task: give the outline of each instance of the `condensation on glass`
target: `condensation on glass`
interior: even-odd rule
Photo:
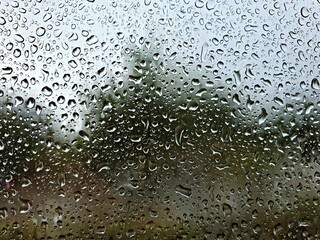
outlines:
[[[73,0],[57,1],[28,0],[12,1],[0,1],[0,234],[2,239],[320,239],[319,227],[320,163],[319,155],[320,31],[320,0],[290,1],[154,0],[135,1]]]

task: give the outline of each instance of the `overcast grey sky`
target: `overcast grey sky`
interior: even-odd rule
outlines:
[[[319,21],[320,3],[316,0],[288,2],[235,1],[150,1],[105,1],[101,0],[77,2],[68,0],[66,1],[49,1],[35,2],[1,1],[0,6],[2,10],[0,24],[2,74],[7,80],[1,81],[1,89],[5,94],[0,98],[3,103],[9,98],[21,108],[15,97],[20,96],[26,101],[31,97],[35,99],[35,104],[43,107],[43,113],[53,113],[54,127],[58,129],[63,125],[73,128],[76,133],[83,128],[83,116],[91,111],[79,102],[94,91],[91,86],[101,87],[108,83],[117,71],[123,72],[125,47],[147,48],[145,42],[150,41],[150,51],[159,51],[163,59],[167,59],[166,68],[176,68],[178,77],[182,76],[185,80],[190,82],[192,77],[205,75],[214,82],[214,88],[225,87],[218,96],[227,98],[228,104],[237,106],[236,116],[243,116],[257,123],[257,117],[265,110],[267,114],[266,121],[284,115],[284,111],[288,112],[287,117],[296,117],[297,113],[301,115],[310,114],[317,117],[319,86],[319,71],[320,25]],[[6,75],[6,67],[13,68],[13,75],[18,76],[18,81],[9,80],[11,75]],[[91,78],[104,66],[104,77]],[[79,113],[80,118],[72,121],[74,112]],[[120,77],[127,81],[127,76],[123,73]],[[305,98],[312,103],[305,105]],[[60,118],[63,113],[69,114],[64,118]],[[184,66],[190,74],[185,74]],[[121,64],[111,64],[115,61]],[[177,66],[177,61],[183,64]]]

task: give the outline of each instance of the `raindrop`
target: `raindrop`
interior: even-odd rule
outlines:
[[[16,96],[18,97],[15,97],[15,107],[16,107],[24,103],[24,99],[20,96]]]
[[[4,150],[5,146],[5,145],[1,139],[0,140],[0,151]]]
[[[78,65],[75,60],[71,60],[69,61],[68,62],[69,66],[73,68],[76,68]]]
[[[2,208],[0,208],[0,219],[3,219],[7,218],[8,214],[7,211],[8,211],[6,207]],[[4,233],[3,230],[2,233]]]
[[[195,5],[197,8],[202,8],[204,6],[205,2],[202,0],[196,0]]]
[[[309,15],[310,14],[308,9],[306,7],[302,7],[300,12],[301,12],[302,17],[307,18]]]
[[[208,0],[206,4],[207,11],[208,9],[209,11],[214,9],[215,5],[214,6],[214,1],[212,0]]]
[[[16,34],[15,36],[15,40],[20,43],[23,43],[24,42],[24,38],[19,34]]]
[[[104,77],[107,73],[107,71],[105,67],[102,67],[102,68],[97,71],[97,72],[100,77]]]
[[[89,46],[96,44],[98,41],[98,37],[94,35],[91,35],[86,41]]]
[[[313,103],[309,103],[306,107],[306,112],[304,113],[309,114],[310,114],[310,113],[314,107],[314,104]]]
[[[183,132],[184,134],[184,129],[183,127],[179,125],[179,127],[178,125],[175,129],[175,141],[178,146],[181,146],[182,142]]]
[[[185,197],[190,198],[192,194],[192,189],[185,187],[181,185],[177,185],[175,188],[175,192],[179,194],[180,194]]]
[[[283,225],[282,227],[281,223],[279,223],[273,228],[273,232],[274,236],[279,236],[283,231]]]
[[[43,36],[45,34],[46,30],[44,27],[40,27],[36,29],[36,35],[39,37]]]
[[[6,67],[2,68],[2,74],[5,75],[10,75],[13,71],[14,70],[10,67]]]
[[[71,79],[71,75],[67,73],[63,75],[63,79],[65,82],[69,82]]]
[[[32,54],[35,54],[37,52],[38,48],[39,47],[34,44],[33,43],[30,47],[30,50]]]
[[[21,186],[23,187],[27,187],[31,185],[32,183],[31,179],[27,177],[22,177]]]
[[[238,94],[234,94],[232,98],[233,102],[234,102],[239,105],[241,104],[241,102]]]
[[[87,141],[90,141],[89,136],[89,134],[83,130],[81,130],[79,131],[79,135],[83,140]]]
[[[43,21],[45,22],[49,21],[52,17],[52,14],[50,13],[46,13],[43,17]]]
[[[31,97],[27,99],[29,100],[26,101],[26,104],[27,108],[31,109],[32,108],[35,106],[35,99]]]
[[[31,209],[32,206],[30,201],[22,198],[18,198],[20,199],[18,200],[20,213],[25,214],[23,213],[28,213]]]
[[[59,37],[62,35],[63,31],[60,29],[55,29],[54,31],[54,35],[55,37]]]
[[[21,56],[21,50],[19,49],[15,49],[13,53],[14,57],[18,58],[19,57]]]
[[[225,217],[227,217],[231,216],[232,212],[232,208],[229,204],[225,203],[223,203],[222,206],[223,213]]]
[[[6,23],[6,21],[4,17],[0,17],[0,25],[5,25]]]
[[[66,183],[66,173],[64,172],[60,172],[58,175],[58,183],[60,187],[63,187]]]
[[[320,88],[320,84],[318,80],[319,79],[314,78],[313,80],[312,78],[311,85],[312,89],[317,90],[319,90]]]
[[[147,6],[149,6],[151,4],[151,0],[144,0],[144,4]]]
[[[268,114],[265,108],[262,108],[261,111],[260,115],[258,117],[258,124],[260,125],[264,123],[266,121]]]
[[[72,55],[75,57],[79,56],[81,52],[81,48],[79,47],[75,47],[72,51]]]
[[[98,172],[100,172],[104,170],[108,171],[109,169],[110,171],[110,167],[105,163],[102,163],[104,164],[101,164],[97,166]]]
[[[42,88],[42,93],[46,96],[51,96],[53,94],[53,90],[47,86],[46,86]]]
[[[277,97],[275,97],[274,100],[274,102],[280,106],[284,106],[284,102],[281,98]]]

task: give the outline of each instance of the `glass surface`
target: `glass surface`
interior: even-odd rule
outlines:
[[[320,63],[320,0],[278,1],[167,0],[121,1],[93,0],[82,1],[6,0],[0,3],[0,239],[320,239],[319,225],[320,165],[319,153]]]

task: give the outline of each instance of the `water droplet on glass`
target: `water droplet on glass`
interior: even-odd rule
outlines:
[[[277,223],[279,224],[275,225],[274,229],[273,227],[273,232],[274,236],[279,236],[283,231],[283,225],[282,227],[281,223]]]
[[[32,108],[35,106],[35,99],[31,97],[29,98],[28,99],[26,103],[27,108],[31,109]]]
[[[98,41],[98,37],[94,35],[92,35],[86,39],[87,44],[90,46],[96,44]]]
[[[318,80],[319,79],[314,78],[313,80],[312,78],[311,85],[312,89],[317,90],[319,90],[320,88],[320,84]]]
[[[179,194],[180,194],[185,197],[190,198],[192,194],[192,189],[185,187],[181,185],[177,185],[175,188],[175,192]]]
[[[0,208],[0,219],[4,219],[7,218],[8,214],[8,210],[5,206],[4,208]]]
[[[52,18],[52,14],[50,13],[46,13],[43,17],[43,21],[46,22]]]
[[[68,61],[69,66],[73,68],[77,68],[78,64],[77,63],[75,60],[72,60]]]
[[[301,12],[302,17],[307,18],[309,15],[310,14],[308,9],[306,7],[302,7],[300,12]]]
[[[1,139],[0,140],[0,151],[4,150],[5,146],[5,145]]]
[[[80,130],[79,132],[79,136],[84,140],[87,141],[91,140],[89,138],[89,134],[83,130]]]
[[[20,96],[16,96],[18,97],[15,97],[15,107],[16,107],[24,103],[24,99]]]
[[[26,199],[21,198],[20,197],[18,201],[19,205],[19,209],[20,213],[25,214],[23,213],[27,213],[31,210],[32,204],[31,206],[31,201]]]
[[[21,186],[23,187],[27,187],[31,185],[32,183],[31,179],[27,177],[23,177],[21,182]]]
[[[42,93],[46,96],[51,96],[53,94],[53,90],[47,86],[46,86],[42,88]]]
[[[20,43],[23,43],[24,41],[24,39],[21,34],[16,34],[15,36],[15,40]]]
[[[223,203],[222,206],[223,213],[225,217],[231,216],[232,212],[232,208],[229,204],[225,203]]]
[[[197,8],[202,8],[204,6],[205,2],[202,0],[196,0],[195,5]]]
[[[5,25],[6,23],[6,21],[4,17],[0,17],[0,25]]]
[[[262,108],[261,111],[260,115],[258,117],[258,124],[260,125],[264,123],[266,121],[268,114],[265,108]]]
[[[75,57],[79,56],[81,52],[81,48],[79,47],[75,47],[72,51],[72,55]]]
[[[177,126],[175,129],[175,141],[178,146],[181,146],[182,142],[183,132],[184,134],[184,128],[181,126]]]

